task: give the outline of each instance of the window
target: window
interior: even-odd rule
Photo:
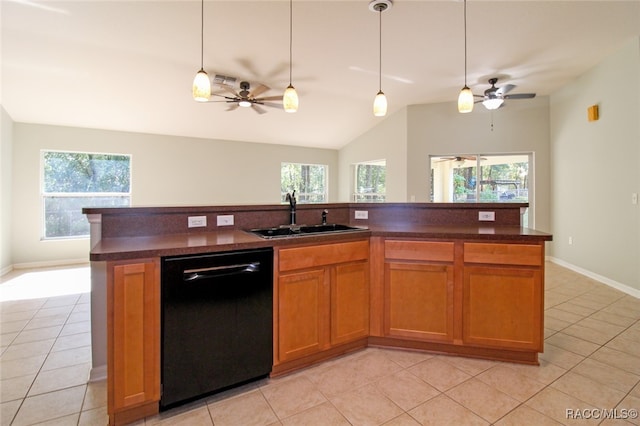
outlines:
[[[521,202],[530,203],[530,189],[533,182],[530,167],[533,154],[502,154],[496,155],[473,154],[469,155],[430,156],[431,172],[431,200],[435,202]],[[529,219],[526,213],[522,222],[526,227]]]
[[[322,203],[327,202],[328,198],[327,183],[328,169],[327,165],[289,163],[281,163],[281,202],[286,204],[286,194],[296,190],[296,200],[301,203]]]
[[[82,207],[115,207],[126,206],[130,204],[131,159],[130,155],[103,154],[51,151],[42,151],[43,174],[42,191],[44,210],[44,239],[51,239],[89,236],[89,224],[82,212]]]
[[[380,161],[357,163],[354,168],[355,174],[355,186],[353,196],[354,202],[384,202],[386,195],[386,160],[380,160]]]

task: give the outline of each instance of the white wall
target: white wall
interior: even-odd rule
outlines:
[[[12,156],[13,140],[13,122],[1,104],[0,107],[0,198],[1,202],[0,207],[0,274],[9,270],[12,264],[11,243],[12,218],[11,211],[12,183],[12,178],[13,160]]]
[[[551,246],[553,256],[569,264],[630,287],[640,290],[640,205],[631,203],[632,193],[640,193],[640,38],[635,38],[608,58],[551,97],[551,147],[553,191],[552,210],[554,241]],[[593,122],[587,122],[587,107],[599,104],[600,120]],[[574,244],[569,245],[569,236]]]
[[[200,139],[31,124],[15,123],[13,137],[13,203],[14,231],[11,245],[14,264],[49,263],[66,260],[88,260],[89,240],[85,239],[41,241],[42,227],[42,211],[40,195],[40,150],[62,150],[132,154],[132,205],[139,206],[251,204],[278,204],[280,199],[280,162],[309,162],[329,165],[329,187],[330,201],[337,201],[338,151],[256,143]]]
[[[407,109],[404,108],[385,118],[374,128],[365,133],[344,147],[339,152],[339,200],[345,202],[352,202],[351,195],[354,189],[354,173],[353,165],[357,163],[378,160],[386,160],[386,202],[407,202],[407,180],[406,176],[407,154]]]

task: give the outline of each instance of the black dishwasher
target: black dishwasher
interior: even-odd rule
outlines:
[[[162,392],[160,407],[166,409],[218,391],[268,375],[271,371],[273,355],[272,313],[273,309],[273,249],[264,249],[162,258],[161,280],[162,290],[162,315],[161,370]]]

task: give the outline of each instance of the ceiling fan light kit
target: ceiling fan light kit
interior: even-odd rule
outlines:
[[[465,84],[459,95],[458,100],[458,111],[461,113],[467,113],[472,112],[474,103],[474,99],[473,94],[471,90],[467,85],[467,4],[466,0],[464,0],[464,80]]]
[[[391,0],[374,0],[369,3],[369,10],[379,13],[379,90],[374,99],[373,108],[374,116],[380,117],[381,116],[385,116],[387,111],[387,99],[381,87],[382,65],[382,12],[390,8],[393,4]]]

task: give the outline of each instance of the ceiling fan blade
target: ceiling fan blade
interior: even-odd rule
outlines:
[[[255,98],[254,100],[259,102],[266,101],[271,101],[282,100],[282,96],[280,95],[274,95],[276,96],[263,97],[259,98]]]
[[[496,90],[496,94],[500,94],[503,95],[507,93],[517,86],[514,85],[512,84],[506,84]]]
[[[212,96],[215,96],[223,98],[229,100],[235,100],[235,97],[232,97],[216,93],[211,93]],[[216,102],[218,101],[214,101],[212,102]]]
[[[506,95],[505,94],[504,99],[526,99],[533,98],[537,95],[534,93],[518,93],[520,94],[516,94]]]
[[[231,111],[236,110],[239,106],[239,104],[235,103],[231,105],[227,108],[226,112],[227,111]]]
[[[260,102],[260,106],[261,105],[267,106],[273,108],[283,109],[283,105],[279,103],[267,102]]]
[[[252,103],[252,109],[259,114],[263,114],[267,112],[267,111],[257,104],[256,103]]]
[[[254,98],[265,92],[270,89],[270,88],[264,85],[265,84],[260,84],[257,88],[253,90],[253,91],[249,96],[250,98]]]

